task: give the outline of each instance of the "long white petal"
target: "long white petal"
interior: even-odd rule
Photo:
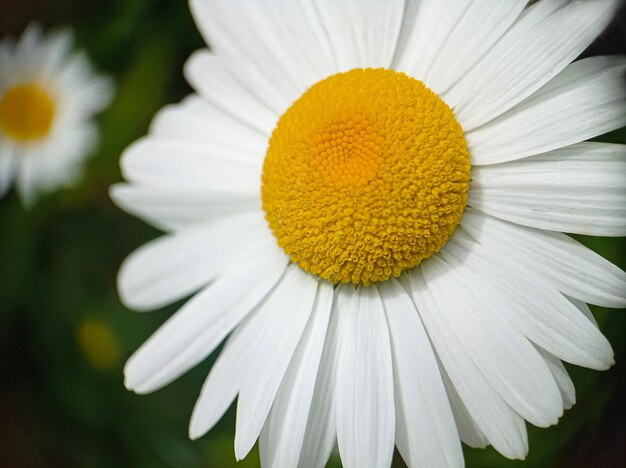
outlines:
[[[341,311],[341,334],[339,338],[339,352],[335,390],[338,445],[343,465],[347,468],[388,468],[393,457],[395,416],[394,406],[392,360],[388,328],[385,317],[384,307],[376,287],[372,285],[357,289],[346,309]]]
[[[237,408],[237,423],[235,439],[235,453],[238,460],[243,459],[252,448],[257,439],[271,408],[286,371],[301,338],[312,311],[318,287],[318,280],[296,266],[292,265],[276,288],[259,307],[261,313],[251,318],[250,327],[258,329],[254,354],[249,357],[240,391]],[[266,315],[263,311],[271,311]]]
[[[477,426],[447,374],[443,365],[439,363],[441,373],[443,381],[453,414],[460,439],[469,446],[475,448],[484,448],[490,444],[482,432]]]
[[[299,460],[310,410],[321,357],[328,329],[329,320],[333,301],[333,287],[331,283],[325,282],[320,282],[314,310],[302,338],[290,363],[264,427],[268,437],[266,461],[262,466],[270,468],[296,467]]]
[[[596,327],[568,300],[552,287],[534,276],[531,270],[508,260],[463,236],[463,231],[458,231],[441,252],[457,270],[462,271],[465,282],[471,282],[476,293],[484,295],[500,306],[500,314],[512,323],[536,344],[563,360],[577,365],[601,370],[606,369],[613,364],[613,352],[609,343]]]
[[[447,305],[436,300],[423,278],[421,268],[407,274],[414,300],[432,343],[448,375],[468,412],[476,425],[495,449],[505,456],[512,459],[524,459],[528,450],[528,441],[524,420],[506,404],[485,377],[482,370],[475,364],[442,314]]]
[[[622,236],[626,234],[626,145],[587,143],[577,145],[530,158],[499,165],[473,168],[472,174],[473,180],[469,195],[469,204],[482,212],[516,223],[542,229],[600,236]]]
[[[229,115],[234,117],[254,129],[267,136],[271,134],[279,116],[274,112],[266,107],[256,96],[237,81],[215,54],[205,49],[193,53],[185,65],[185,75],[187,80],[202,97]]]
[[[183,152],[186,147],[185,143],[192,143],[206,153],[207,157],[214,155],[231,160],[245,162],[260,167],[268,145],[269,133],[257,130],[243,123],[237,118],[203,98],[195,95],[190,95],[179,103],[166,106],[155,115],[150,127],[151,139],[169,144],[180,142],[183,149],[171,152],[175,162],[182,162],[177,159],[179,152]],[[246,114],[250,112],[248,108],[243,108]]]
[[[403,458],[409,467],[454,467],[463,466],[463,455],[454,419],[432,348],[416,309],[409,295],[394,278],[379,287],[384,305],[391,339],[394,375],[394,388],[396,415],[396,443]]]
[[[324,25],[329,34],[336,60],[338,71],[346,71],[354,68],[379,67],[389,68],[395,51],[404,11],[404,0],[357,0],[333,1],[315,0],[315,4]]]
[[[626,308],[626,273],[594,252],[568,236],[560,233],[531,228],[511,223],[483,214],[476,210],[468,208],[464,214],[462,226],[474,239],[500,256],[522,264],[566,295],[587,302],[607,307]]]
[[[208,431],[221,417],[237,394],[245,390],[249,396],[249,387],[253,384],[250,380],[254,371],[276,364],[269,360],[259,367],[260,356],[267,356],[267,349],[275,343],[274,339],[278,330],[298,322],[307,321],[310,314],[307,303],[311,296],[310,304],[311,308],[317,288],[314,283],[308,288],[296,291],[306,296],[302,305],[304,309],[299,309],[293,298],[294,294],[293,287],[300,282],[304,273],[291,266],[281,280],[271,292],[237,328],[229,339],[207,379],[193,413],[190,428],[190,438],[198,438]],[[295,335],[288,334],[287,339],[297,342],[302,334],[291,328]],[[243,427],[238,423],[241,410],[239,403],[237,411],[238,415],[237,431],[241,434],[241,429],[247,430],[249,426]],[[253,409],[244,423],[249,423],[249,417],[259,418]],[[261,426],[270,408],[265,411],[261,410]],[[286,308],[286,298],[290,298],[292,309]],[[276,388],[280,385],[283,376],[277,376]],[[289,362],[292,354],[281,357]],[[293,317],[285,319],[287,309]]]
[[[271,235],[262,214],[260,212],[240,215],[222,220],[219,224],[201,226],[175,234],[164,236],[148,243],[139,248],[126,258],[121,267],[118,276],[118,289],[121,300],[130,308],[142,311],[156,309],[182,298],[196,291],[221,274],[227,271],[241,259],[259,248],[265,248],[271,239]]]
[[[444,92],[469,70],[498,40],[516,19],[526,4],[526,0],[508,0],[496,2],[489,0],[458,0],[451,2],[445,2],[438,0],[409,0],[395,61],[394,68],[405,72],[411,76],[423,81],[432,89],[439,94]]]
[[[248,358],[253,349],[242,337],[246,334],[242,332],[248,329],[245,325],[250,317],[248,317],[229,339],[217,359],[204,383],[199,397],[194,407],[189,427],[189,438],[193,440],[200,438],[211,429],[223,416],[237,396],[241,385],[243,371]]]
[[[560,390],[564,409],[569,409],[576,403],[575,389],[574,385],[565,368],[561,360],[539,347],[536,348],[543,358],[551,372]]]
[[[567,298],[593,325],[597,328],[600,328],[594,316],[589,307],[586,303],[576,299],[569,297]]]
[[[455,114],[465,131],[472,130],[496,117],[528,97],[555,76],[584,51],[609,23],[618,2],[614,0],[566,2],[562,0],[548,0],[534,5],[489,51],[477,65],[442,97],[454,107]]]
[[[279,0],[271,2],[256,2],[236,3],[229,0],[191,0],[191,9],[198,26],[211,48],[222,61],[232,76],[277,115],[281,115],[308,87],[333,73],[332,49],[312,2],[297,0]]]
[[[190,190],[183,187],[178,189],[170,188],[155,188],[125,184],[118,184],[110,187],[110,196],[114,202],[128,212],[165,231],[177,231],[205,223],[209,221],[247,212],[260,211],[261,207],[260,194],[255,195],[209,190]]]
[[[340,333],[340,327],[342,323],[340,316],[347,308],[351,298],[355,291],[352,286],[340,285],[335,291],[334,301],[331,314],[327,337],[325,342],[308,419],[306,431],[298,467],[303,468],[324,468],[334,447],[336,438],[336,426],[334,393],[338,355],[338,340]]]
[[[428,287],[439,304],[445,306],[441,308],[442,317],[457,337],[460,343],[492,386],[506,403],[527,420],[538,426],[543,427],[555,424],[562,413],[562,403],[558,389],[548,369],[536,350],[520,331],[500,312],[509,305],[491,296],[485,296],[484,291],[475,289],[477,281],[456,263],[449,264],[434,255],[422,267]]]
[[[236,158],[231,154],[226,156],[212,152],[211,148],[200,143],[171,141],[157,141],[149,137],[135,143],[126,150],[121,159],[122,171],[125,178],[129,182],[152,187],[176,189],[182,187],[201,190],[207,188],[228,192],[254,195],[259,193],[261,173],[261,165],[251,164]]]
[[[239,264],[240,271],[235,271],[219,279],[188,302],[139,348],[128,361],[125,367],[125,385],[137,393],[148,393],[169,383],[200,362],[213,352],[226,336],[267,294],[279,280],[286,267],[287,259],[282,253],[270,248],[259,251],[250,259]]]
[[[626,59],[622,57],[592,57],[575,62],[533,95],[507,112],[483,126],[465,133],[474,165],[485,165],[515,160],[549,151],[586,140],[626,125],[626,86],[623,79],[626,68]]]
[[[0,166],[0,197],[4,196],[8,191],[13,181],[16,159],[8,145],[3,145],[0,143]]]
[[[272,454],[271,451],[270,445],[275,442],[271,440],[270,435],[270,422],[272,415],[271,411],[259,435],[258,441],[258,445],[260,462],[262,468],[270,467],[272,462],[270,458]]]

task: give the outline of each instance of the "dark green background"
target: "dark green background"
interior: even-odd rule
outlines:
[[[137,396],[123,389],[123,362],[177,307],[142,315],[127,311],[118,301],[114,282],[120,262],[135,248],[157,236],[158,232],[114,207],[107,195],[109,185],[119,181],[118,157],[125,146],[145,133],[153,114],[166,103],[176,102],[192,91],[182,78],[182,65],[191,52],[203,46],[184,0],[36,0],[4,0],[0,7],[0,35],[17,35],[35,18],[47,27],[70,26],[75,29],[79,45],[90,53],[99,69],[113,76],[118,84],[114,103],[99,119],[102,135],[100,148],[88,162],[85,179],[77,187],[44,197],[32,210],[24,211],[13,193],[0,202],[0,468],[60,467],[151,467],[242,467],[259,465],[256,453],[237,465],[234,460],[233,447],[234,415],[232,409],[213,431],[200,441],[192,442],[186,438],[189,415],[214,356],[168,387],[149,396]],[[624,402],[626,354],[626,318],[623,311],[594,310],[595,314],[615,349],[617,365],[603,373],[568,366],[577,389],[578,404],[565,414],[558,426],[548,429],[529,428],[531,452],[525,463],[508,461],[491,450],[465,450],[468,467],[626,467],[626,406]],[[119,350],[119,359],[113,359],[106,369],[94,367],[79,343],[77,332],[86,320],[97,321],[110,329]],[[589,51],[588,55],[626,53],[626,34],[623,14]],[[580,239],[622,268],[626,266],[625,240],[584,238]],[[626,132],[621,130],[601,139],[626,144]]]

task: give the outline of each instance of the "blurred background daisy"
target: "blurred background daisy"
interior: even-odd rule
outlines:
[[[4,430],[0,442],[1,467],[204,467],[259,466],[256,452],[238,464],[233,457],[234,410],[230,411],[206,438],[193,442],[186,438],[188,422],[199,389],[217,354],[171,385],[145,398],[125,391],[121,367],[127,358],[180,304],[142,316],[130,313],[120,304],[114,284],[119,266],[129,252],[158,235],[157,231],[114,207],[108,196],[108,187],[121,180],[118,167],[119,155],[127,145],[145,133],[155,112],[166,104],[177,102],[192,91],[183,78],[183,64],[192,52],[205,46],[191,18],[186,2],[166,0],[65,0],[53,3],[42,0],[5,0],[0,7],[0,38],[19,38],[35,20],[46,30],[73,30],[75,43],[72,47],[64,33],[40,36],[34,28],[24,37],[72,56],[74,50],[86,50],[94,69],[113,77],[116,84],[115,100],[95,119],[100,142],[93,153],[96,129],[86,122],[107,103],[111,87],[107,82],[85,78],[74,85],[94,92],[87,109],[78,113],[83,124],[73,127],[82,143],[72,156],[62,151],[70,140],[59,127],[59,141],[45,143],[51,161],[18,178],[17,162],[1,158],[7,146],[0,145],[0,192],[7,194],[0,201],[0,332],[1,360],[0,413]],[[552,429],[529,428],[530,453],[525,465],[504,459],[492,449],[464,451],[468,467],[532,466],[537,467],[617,467],[626,464],[626,401],[626,318],[621,312],[594,307],[595,316],[615,351],[616,365],[604,373],[568,366],[577,391],[577,403]],[[584,55],[626,54],[626,15],[623,8],[611,26]],[[576,238],[622,268],[626,268],[626,242],[622,239]],[[22,142],[52,135],[55,117],[49,117],[26,136],[5,125],[4,132],[14,136],[12,146],[36,146]],[[42,87],[30,95],[53,115],[60,109],[52,89]],[[40,197],[36,209],[24,211],[20,202],[33,203],[39,194],[74,181],[82,171],[83,181],[50,197]],[[625,128],[596,140],[626,144]],[[0,77],[11,73],[4,63],[10,44],[0,50]],[[26,53],[22,61],[36,63],[37,52]],[[67,97],[78,100],[78,88],[72,88]],[[397,455],[393,466],[405,466]],[[44,83],[27,79],[24,84]],[[330,466],[340,466],[336,457]]]
[[[110,101],[112,94],[112,84],[110,80],[94,73],[85,53],[71,51],[73,40],[71,30],[63,29],[44,34],[38,24],[31,24],[15,43],[11,37],[0,42],[0,197],[14,184],[17,193],[24,205],[29,206],[35,202],[39,192],[49,191],[76,181],[82,170],[82,163],[94,148],[97,141],[97,131],[90,119],[94,114],[102,110]]]

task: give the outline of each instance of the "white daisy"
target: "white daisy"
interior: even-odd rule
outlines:
[[[598,57],[572,62],[608,24],[617,2],[544,0],[529,6],[518,0],[364,0],[273,1],[191,0],[193,14],[211,49],[195,53],[186,65],[186,77],[198,93],[158,113],[148,136],[130,147],[121,158],[126,183],[112,188],[112,197],[121,207],[168,232],[131,255],[120,270],[119,290],[124,303],[137,310],[155,309],[196,294],[130,358],[125,370],[127,388],[147,394],[171,382],[211,354],[230,335],[206,381],[191,418],[190,436],[195,439],[209,431],[238,396],[234,454],[243,459],[259,438],[263,467],[323,467],[337,441],[343,465],[353,467],[389,467],[395,444],[409,467],[463,466],[461,441],[475,448],[490,445],[508,458],[524,458],[528,450],[525,420],[542,427],[552,425],[575,401],[574,388],[561,361],[602,370],[614,363],[612,349],[597,327],[586,304],[626,307],[626,273],[560,232],[613,236],[626,234],[626,147],[582,141],[626,125],[625,58]]]
[[[38,26],[30,25],[16,44],[8,38],[0,42],[0,196],[4,195],[14,183],[18,195],[26,206],[32,204],[40,192],[47,192],[74,182],[81,172],[83,160],[93,148],[97,138],[97,130],[90,118],[107,105],[111,97],[112,85],[108,79],[95,75],[85,54],[72,52],[72,34],[64,29],[44,35]]]

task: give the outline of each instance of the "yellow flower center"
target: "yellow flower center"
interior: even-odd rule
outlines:
[[[470,157],[462,129],[450,108],[421,82],[402,73],[384,69],[356,69],[334,75],[314,85],[299,98],[280,119],[271,137],[264,164],[262,183],[262,202],[271,230],[286,253],[305,270],[335,283],[369,284],[398,276],[440,250],[451,236],[459,223],[466,205],[470,179]]]
[[[38,85],[32,84],[21,84],[11,88],[0,98],[0,130],[11,138],[22,143],[38,140],[46,136],[51,128],[55,112],[55,105],[50,95]]]

